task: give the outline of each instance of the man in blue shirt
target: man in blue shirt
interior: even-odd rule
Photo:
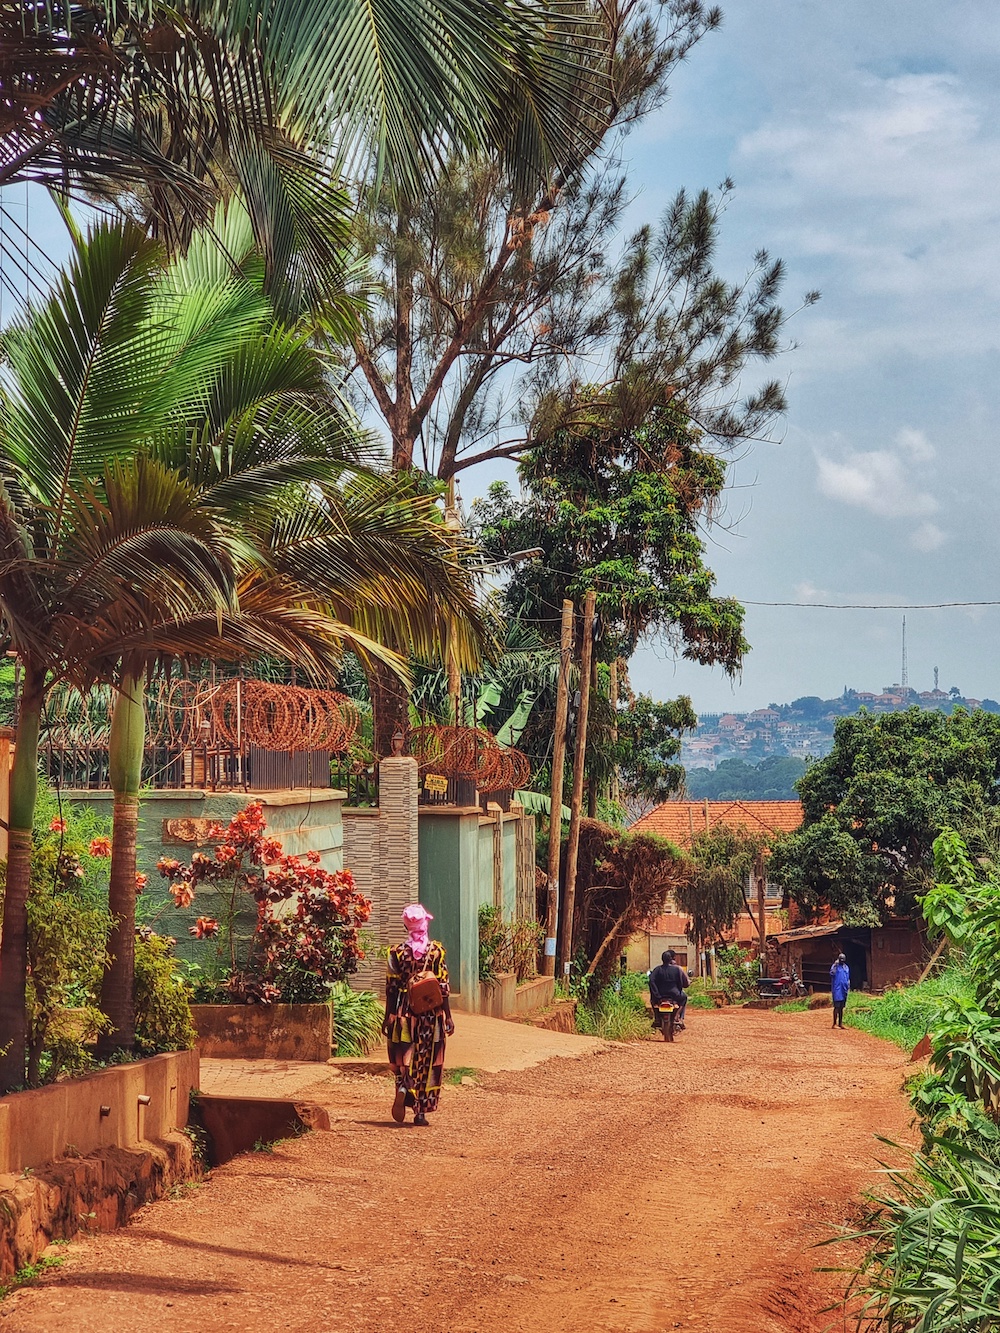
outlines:
[[[833,1027],[843,1028],[843,1015],[850,987],[850,972],[845,955],[841,953],[831,967],[830,973],[833,1008]]]

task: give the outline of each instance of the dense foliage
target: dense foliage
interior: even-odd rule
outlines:
[[[484,904],[480,906],[478,915],[479,935],[479,979],[491,983],[500,973],[513,973],[519,983],[537,977],[537,962],[544,932],[535,920],[521,920],[505,921],[502,910],[496,906]]]
[[[664,910],[665,903],[685,872],[682,854],[667,841],[653,834],[628,832],[594,820],[582,819],[573,936],[582,971],[602,984],[618,969],[620,956],[634,934]]]
[[[336,1056],[365,1056],[378,1043],[382,1035],[382,1026],[384,1019],[384,1009],[374,992],[353,990],[346,981],[335,981],[331,987],[330,998],[333,1009],[335,1052]]]
[[[592,994],[584,994],[578,1005],[576,1015],[577,1030],[582,1033],[614,1041],[639,1040],[649,1038],[653,1032],[650,1010],[647,1003],[647,977],[642,973],[625,972]]]
[[[932,1046],[929,1071],[914,1084],[911,1098],[925,1141],[909,1168],[889,1172],[896,1191],[873,1199],[877,1211],[864,1235],[869,1247],[854,1284],[864,1301],[866,1325],[893,1333],[996,1333],[1000,1326],[997,1298],[997,1255],[1000,1250],[1000,873],[989,857],[973,858],[961,836],[948,829],[934,843],[935,881],[921,901],[930,934],[946,939],[952,962],[938,984],[938,997],[924,1012]],[[926,987],[915,987],[924,1003],[931,998]]]
[[[220,918],[199,916],[189,930],[198,938],[218,938],[217,952],[200,987],[201,998],[248,1003],[315,1002],[327,999],[331,985],[352,973],[363,956],[359,931],[370,915],[371,902],[356,890],[351,872],[324,870],[318,852],[308,852],[304,857],[285,855],[279,840],[267,836],[261,803],[253,801],[224,828],[218,824],[212,832],[220,840],[212,855],[197,851],[187,866],[174,858],[161,858],[158,867],[178,907],[190,906],[200,888],[210,889],[221,906]],[[246,914],[253,903],[252,929],[245,931]]]
[[[110,918],[108,908],[108,873],[111,842],[106,822],[88,807],[60,801],[44,782],[40,787],[34,827],[31,884],[28,899],[27,1062],[22,1081],[33,1087],[67,1074],[84,1072],[95,1067],[94,1040],[108,1023],[98,1004]],[[192,1047],[195,1039],[188,1006],[190,991],[173,956],[173,941],[145,929],[136,941],[137,1047],[143,1055]]]
[[[687,874],[680,879],[674,891],[674,899],[679,910],[691,917],[691,935],[694,940],[713,944],[735,925],[737,918],[747,905],[752,876],[755,870],[762,871],[764,856],[772,841],[766,834],[721,824],[695,835],[691,848]]]
[[[803,827],[778,843],[770,864],[770,875],[806,910],[828,902],[847,922],[876,924],[887,909],[904,914],[916,911],[917,897],[930,886],[933,841],[943,828],[991,822],[1000,800],[1000,717],[990,713],[958,711],[950,716],[915,708],[882,715],[863,714],[838,720],[832,753],[809,767],[798,785],[805,812]]]
[[[797,783],[806,772],[807,762],[800,758],[772,755],[753,765],[736,758],[722,760],[714,770],[692,769],[687,772],[685,785],[689,797],[699,800],[793,800],[798,799]]]
[[[588,589],[595,589],[602,630],[601,653],[604,658],[629,657],[644,636],[653,634],[675,639],[684,657],[736,670],[748,645],[742,635],[743,608],[732,599],[713,596],[714,577],[704,562],[705,547],[701,526],[719,500],[725,481],[726,465],[704,447],[697,432],[675,411],[660,408],[635,427],[615,424],[615,410],[596,400],[579,420],[527,454],[520,467],[521,494],[516,496],[505,483],[495,482],[474,512],[478,537],[488,553],[500,560],[519,550],[540,549],[543,558],[517,566],[503,593],[508,613],[548,626],[555,633],[563,598],[580,599]]]

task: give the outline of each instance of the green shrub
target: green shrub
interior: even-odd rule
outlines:
[[[61,1073],[86,1071],[94,1064],[88,1045],[107,1022],[96,1005],[105,958],[105,947],[110,921],[107,905],[108,857],[91,853],[92,840],[106,840],[110,827],[91,810],[67,803],[62,805],[45,782],[41,781],[34,819],[31,876],[27,905],[28,965],[26,1004],[28,1023],[28,1058],[25,1076],[28,1086],[54,1081]],[[6,866],[0,862],[0,905],[5,885]]]
[[[737,945],[725,945],[716,950],[717,985],[731,1002],[756,997],[756,982],[760,975],[758,965],[749,950]]]
[[[601,989],[592,1000],[578,1003],[576,1021],[578,1032],[608,1040],[631,1041],[647,1038],[653,1029],[645,998],[647,979],[643,973],[625,973],[618,981]]]
[[[887,1040],[909,1051],[935,1026],[945,1002],[971,999],[973,991],[972,981],[963,966],[953,964],[937,975],[921,983],[889,990],[877,997],[854,991],[849,996],[845,1016],[845,1024]]]
[[[482,905],[479,909],[479,980],[485,982],[493,982],[499,973],[514,973],[518,982],[533,979],[537,974],[537,958],[544,932],[536,921],[519,919],[512,922],[505,922],[500,908],[492,905]]]
[[[191,989],[178,969],[172,954],[173,942],[165,937],[139,934],[135,942],[135,994],[136,1050],[143,1055],[193,1048],[196,1038],[189,1007]]]
[[[709,993],[709,989],[718,989],[712,981],[702,977],[692,979],[688,994],[688,1008],[706,1010],[715,1008],[715,1002]]]
[[[333,1010],[336,1056],[365,1056],[380,1041],[384,1010],[376,995],[370,991],[355,991],[344,981],[333,983],[330,994]]]
[[[894,1333],[1000,1333],[1000,1308],[997,1297],[1000,1247],[1000,1167],[997,1162],[950,1139],[936,1140],[933,1152],[915,1155],[911,1170],[890,1172],[897,1196],[871,1198],[875,1208],[870,1225],[860,1235],[870,1247],[854,1282],[854,1293],[862,1298],[864,1311],[858,1326]]]

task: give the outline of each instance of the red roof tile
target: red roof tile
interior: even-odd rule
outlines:
[[[739,800],[735,801],[667,801],[643,816],[631,826],[632,831],[654,833],[685,849],[690,847],[694,835],[721,824],[733,828],[780,833],[795,831],[803,822],[803,808],[799,800],[768,801]]]

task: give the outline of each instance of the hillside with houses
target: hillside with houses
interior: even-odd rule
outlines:
[[[683,739],[681,762],[688,771],[703,769],[713,770],[726,759],[739,759],[755,763],[767,757],[821,758],[832,749],[834,728],[838,718],[862,712],[891,713],[914,707],[951,714],[956,708],[1000,712],[1000,702],[965,696],[957,686],[919,691],[907,685],[892,684],[878,692],[846,688],[840,697],[824,700],[817,696],[803,696],[787,704],[774,703],[747,713],[701,713],[697,728]]]

